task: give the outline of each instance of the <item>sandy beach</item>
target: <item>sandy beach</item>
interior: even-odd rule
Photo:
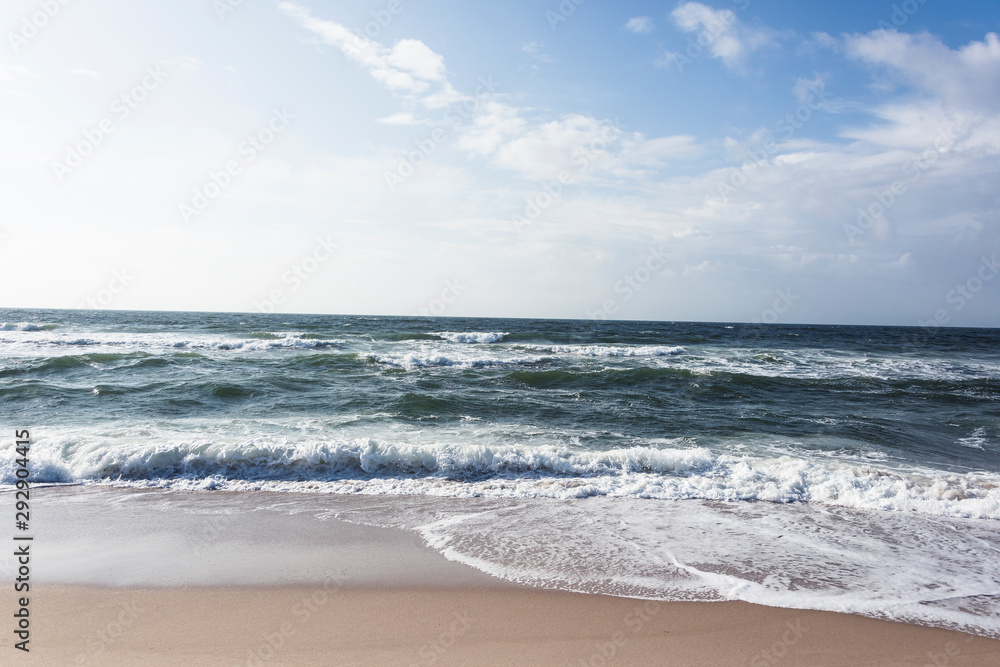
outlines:
[[[328,586],[191,588],[148,589],[41,586],[35,593],[37,622],[30,656],[12,655],[9,645],[3,649],[10,664],[121,665],[589,665],[988,665],[1000,660],[1000,642],[958,633],[831,613],[779,609],[741,603],[667,603],[540,590],[496,588],[355,588],[331,582]]]
[[[360,525],[296,510],[302,506],[376,502],[365,498],[294,497],[290,494],[242,494],[140,492],[115,489],[67,487],[38,490],[37,557],[32,573],[30,654],[17,653],[8,634],[3,640],[6,664],[129,665],[471,665],[509,664],[622,665],[986,665],[1000,661],[1000,641],[962,633],[835,613],[776,608],[739,602],[661,602],[530,588],[505,582],[439,555],[411,532]]]

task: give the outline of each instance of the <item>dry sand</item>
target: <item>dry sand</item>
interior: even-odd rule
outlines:
[[[739,602],[705,603],[659,602],[531,589],[356,589],[332,583],[310,587],[149,589],[46,586],[33,592],[34,623],[30,654],[20,654],[4,639],[3,664],[46,665],[808,665],[1000,665],[1000,641],[953,632],[832,613],[771,608]]]

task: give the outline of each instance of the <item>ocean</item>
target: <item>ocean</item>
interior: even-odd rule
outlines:
[[[703,323],[44,310],[0,310],[0,397],[9,444],[0,451],[0,485],[15,482],[14,429],[31,429],[33,483],[175,489],[179,492],[280,492],[380,497],[346,505],[340,519],[412,530],[445,556],[509,580],[546,587],[668,600],[738,599],[777,606],[852,612],[1000,637],[1000,330]]]

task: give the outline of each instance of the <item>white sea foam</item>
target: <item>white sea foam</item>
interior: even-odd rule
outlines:
[[[39,440],[33,448],[33,473],[39,482],[89,481],[127,485],[202,488],[206,485],[234,490],[261,489],[297,491],[308,487],[334,493],[413,494],[465,497],[562,498],[598,497],[799,503],[917,513],[934,516],[1000,519],[1000,474],[952,474],[927,470],[891,470],[861,463],[846,464],[823,458],[718,454],[704,448],[665,448],[637,447],[600,452],[575,450],[550,445],[534,446],[388,443],[364,438],[340,442],[316,440],[277,444],[261,436],[253,439],[159,440],[138,444],[134,439],[68,435]],[[14,483],[14,453],[0,453],[0,484]]]
[[[953,382],[995,381],[1000,375],[1000,363],[994,360],[930,359],[904,354],[871,355],[806,348],[780,349],[705,346],[576,344],[545,344],[523,343],[493,345],[506,341],[507,332],[437,332],[438,341],[374,341],[370,339],[316,339],[294,331],[264,332],[242,336],[222,337],[204,333],[133,333],[78,331],[71,327],[54,328],[51,324],[21,323],[0,325],[0,354],[16,357],[124,350],[163,351],[185,350],[231,352],[236,351],[260,353],[270,351],[340,348],[357,354],[359,358],[411,370],[450,367],[462,369],[559,361],[583,364],[593,360],[612,365],[637,365],[684,370],[699,375],[726,373],[760,377],[780,377],[821,380],[867,378],[879,380],[917,380]]]
[[[681,346],[651,345],[636,346],[582,345],[522,345],[523,348],[553,354],[560,354],[577,355],[589,357],[654,357],[684,354],[685,348]]]
[[[545,361],[548,357],[512,354],[503,352],[479,354],[456,351],[441,351],[425,347],[421,349],[401,354],[362,353],[359,356],[381,364],[412,370],[423,368],[448,367],[465,368],[480,368],[493,366],[535,364]]]
[[[445,556],[502,578],[524,584],[586,592],[670,600],[741,600],[773,606],[858,613],[875,617],[963,630],[1000,638],[1000,561],[993,557],[999,544],[994,522],[795,504],[745,503],[721,504],[704,501],[649,501],[597,498],[575,503],[466,501],[459,506],[444,501],[393,507],[391,514],[376,505],[339,512],[340,519],[413,529]]]
[[[454,343],[493,343],[502,341],[507,334],[506,332],[436,332],[435,335]]]
[[[667,358],[660,361],[661,366],[684,369],[699,374],[731,373],[759,377],[782,377],[820,380],[865,378],[879,380],[972,381],[988,381],[1000,377],[1000,364],[986,361],[976,362],[941,359],[929,360],[903,355],[889,355],[877,357],[853,353],[831,353],[825,350],[803,349],[759,349],[721,348],[705,346],[694,349],[678,358]]]
[[[233,350],[260,351],[282,348],[310,349],[342,346],[346,341],[342,339],[326,339],[304,338],[297,332],[268,333],[268,337],[242,338],[218,338],[205,335],[199,336],[186,335],[101,332],[81,335],[70,332],[52,332],[46,329],[17,329],[18,332],[30,332],[32,335],[0,337],[0,345],[6,346],[8,351],[29,353],[38,348],[47,349],[65,349],[80,348],[124,350],[169,350],[184,349],[229,351]]]
[[[0,331],[22,331],[31,332],[52,330],[58,327],[58,325],[51,323],[44,323],[42,324],[26,322],[16,323],[9,323],[5,322],[0,324]]]
[[[984,450],[984,446],[988,444],[988,440],[986,436],[986,431],[985,427],[977,427],[970,436],[958,439],[958,444],[970,448]]]

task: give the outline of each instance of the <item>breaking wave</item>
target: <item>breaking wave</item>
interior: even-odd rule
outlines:
[[[508,334],[505,332],[437,332],[434,335],[454,343],[494,343],[502,341]]]
[[[696,499],[732,502],[814,503],[852,508],[918,512],[929,515],[1000,520],[1000,475],[985,473],[950,474],[927,470],[902,471],[800,458],[718,454],[704,448],[666,448],[636,447],[599,452],[578,451],[555,446],[418,445],[382,443],[369,439],[330,443],[319,441],[277,445],[265,441],[110,444],[104,439],[66,436],[38,442],[33,448],[33,478],[39,482],[93,482],[132,486],[164,486],[187,488],[261,489],[299,491],[311,488],[340,493],[393,494],[423,494],[455,496],[583,498],[593,496],[656,499]],[[0,484],[13,484],[15,466],[12,454],[0,459]]]

